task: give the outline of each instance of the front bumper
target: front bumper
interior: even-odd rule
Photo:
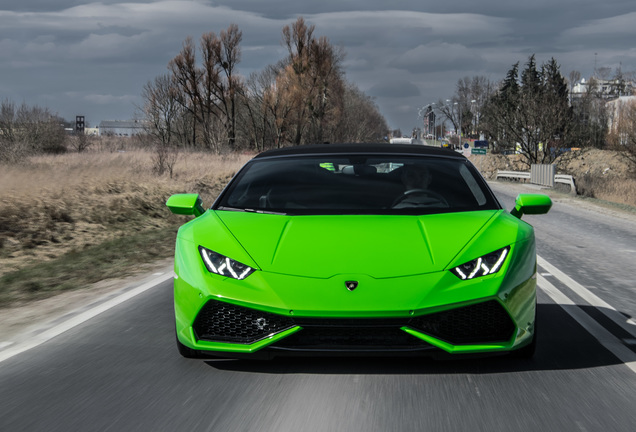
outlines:
[[[510,350],[515,344],[520,331],[503,305],[496,298],[450,308],[439,312],[402,318],[328,318],[296,317],[271,313],[216,300],[209,300],[203,307],[190,328],[188,342],[194,341],[194,349],[219,355],[250,354],[265,350],[271,355],[318,354],[363,354],[380,354],[384,353],[405,354],[434,354],[440,350],[450,353],[483,353]]]

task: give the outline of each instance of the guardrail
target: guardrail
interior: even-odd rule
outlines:
[[[502,178],[523,179],[527,179],[527,180],[531,179],[531,173],[529,172],[517,171],[502,171],[498,170],[497,172],[496,179]]]
[[[532,174],[531,172],[517,171],[502,171],[498,170],[496,175],[496,179],[504,178],[511,179],[528,180],[532,183],[538,184],[545,185],[545,179],[533,178]],[[575,182],[573,176],[569,175],[559,174],[555,174],[553,183],[557,183],[566,184],[570,186],[570,193],[576,195],[576,189]],[[537,172],[535,169],[535,177]]]
[[[570,186],[570,193],[575,195],[577,194],[576,189],[576,188],[573,176],[569,175],[556,174],[554,178],[555,183],[557,183],[566,184]]]

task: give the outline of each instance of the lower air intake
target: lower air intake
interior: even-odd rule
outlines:
[[[287,317],[238,306],[224,302],[208,301],[199,313],[193,325],[194,332],[199,340],[250,344],[269,336],[294,326],[293,321]]]
[[[505,342],[510,340],[515,330],[513,321],[500,303],[494,300],[411,318],[393,318],[385,319],[363,318],[348,318],[336,319],[291,317],[270,313],[222,302],[211,300],[204,305],[192,326],[198,340],[250,344],[295,326],[301,326],[302,330],[276,343],[276,346],[299,349],[308,349],[349,347],[363,349],[372,347],[394,349],[410,349],[429,345],[403,331],[400,328],[406,326],[454,345]]]
[[[365,318],[358,319],[350,318],[341,319],[319,318],[296,318],[295,322],[302,327],[302,330],[277,342],[273,347],[297,350],[322,350],[329,351],[334,350],[361,351],[383,351],[410,350],[430,348],[429,344],[404,332],[401,328],[407,324],[408,318],[389,319]]]
[[[454,345],[506,342],[511,339],[515,330],[515,325],[509,315],[498,301],[493,300],[485,302],[412,318],[408,325],[412,328]]]

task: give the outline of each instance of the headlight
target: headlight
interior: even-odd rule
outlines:
[[[461,279],[464,280],[469,280],[474,278],[496,273],[502,266],[509,252],[510,248],[509,246],[501,249],[478,258],[451,269],[451,272]]]
[[[201,246],[199,246],[199,250],[204,263],[207,269],[211,272],[219,275],[241,280],[250,275],[255,269],[252,268],[244,264],[217,253]]]

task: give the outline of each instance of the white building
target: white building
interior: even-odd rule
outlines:
[[[636,106],[636,96],[623,96],[611,101],[610,101],[605,104],[608,109],[608,126],[609,130],[616,133],[622,116],[621,115],[628,106]]]
[[[571,96],[574,98],[582,97],[590,91],[592,91],[604,98],[609,99],[624,96],[628,96],[633,95],[636,88],[636,84],[633,82],[620,79],[606,80],[593,78],[587,81],[583,78],[572,87]]]
[[[136,120],[130,120],[126,121],[101,121],[99,125],[99,136],[132,136],[144,133],[144,126],[142,121]]]

